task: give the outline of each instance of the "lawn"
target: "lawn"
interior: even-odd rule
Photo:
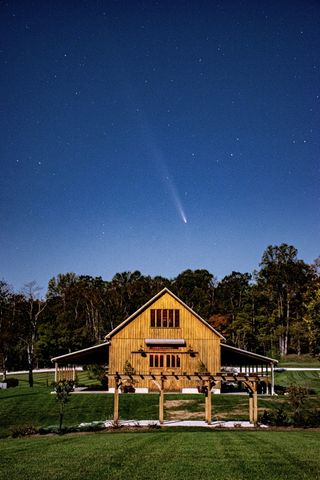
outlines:
[[[17,426],[30,425],[37,427],[53,425],[58,425],[58,406],[55,400],[55,396],[50,394],[52,388],[47,386],[52,381],[51,374],[35,374],[35,386],[31,388],[27,386],[26,375],[20,376],[20,382],[18,387],[0,391],[0,437],[8,437]],[[105,393],[95,394],[73,394],[70,401],[66,406],[64,425],[77,425],[82,422],[103,421],[113,417],[113,395]],[[119,411],[121,419],[133,419],[140,420],[145,419],[154,420],[158,418],[159,395],[155,394],[128,394],[120,396],[120,406]],[[204,395],[189,395],[167,394],[165,398],[165,419],[204,419]],[[212,395],[212,420],[248,420],[248,395]],[[312,389],[320,393],[320,377],[319,372],[285,372],[276,374],[276,383],[289,385],[294,382]],[[265,409],[275,409],[288,399],[282,396],[277,397],[259,396],[258,400],[259,414],[262,414]],[[306,407],[312,410],[316,408],[320,409],[320,394],[309,397]],[[85,383],[87,374],[83,371],[81,381]]]
[[[43,437],[32,437],[25,439],[6,439],[1,441],[0,477],[12,480],[36,480],[46,478],[53,480],[113,479],[148,480],[204,479],[235,480],[245,479],[284,480],[320,480],[320,459],[319,454],[320,432],[302,431],[295,432],[253,431],[184,431],[164,429],[156,432],[140,433],[107,433]]]
[[[279,362],[278,367],[301,367],[312,368],[317,367],[315,368],[320,368],[320,364],[319,357],[316,357],[306,354],[302,355],[288,355],[282,358]]]
[[[36,427],[58,425],[58,406],[55,400],[55,396],[50,394],[52,388],[43,386],[37,386],[32,388],[26,387],[18,387],[0,391],[0,437],[9,436],[16,427],[24,425],[32,425]],[[77,425],[82,422],[102,421],[112,418],[113,412],[113,394],[93,394],[73,394],[66,406],[64,425]],[[140,420],[145,419],[154,420],[158,418],[159,395],[155,394],[127,394],[120,396],[120,406],[119,411],[121,419],[133,419]],[[204,419],[204,395],[189,395],[167,394],[165,398],[165,419]],[[248,395],[212,395],[212,408],[213,420],[248,420]],[[263,413],[264,409],[274,409],[287,400],[286,397],[276,397],[260,396],[258,400],[259,413]],[[310,397],[309,402],[310,408],[320,408],[320,395]]]
[[[37,427],[58,424],[58,406],[51,392],[46,374],[35,377],[35,388],[29,388],[22,377],[19,387],[0,391],[0,447],[1,451],[0,478],[37,480],[47,477],[54,480],[101,479],[138,479],[169,480],[194,478],[199,479],[239,480],[243,479],[286,480],[320,479],[320,466],[319,453],[320,431],[244,431],[238,428],[232,431],[193,429],[168,429],[128,432],[117,430],[113,433],[107,432],[59,436],[37,436],[15,439],[6,437],[18,426],[31,424]],[[113,394],[79,394],[72,396],[66,407],[65,426],[112,418],[113,408]],[[190,395],[166,394],[165,399],[165,419],[187,419],[204,418],[204,395]],[[120,418],[125,419],[157,419],[159,396],[155,394],[129,394],[120,396]],[[248,420],[248,395],[212,395],[213,420]],[[287,401],[286,397],[259,396],[258,403],[261,414],[264,409],[273,409]],[[320,395],[314,395],[308,400],[310,408],[320,408]],[[303,377],[309,382],[309,377]]]
[[[284,386],[294,385],[298,385],[314,391],[315,393],[320,394],[320,371],[287,371],[279,373],[276,374],[276,384]]]

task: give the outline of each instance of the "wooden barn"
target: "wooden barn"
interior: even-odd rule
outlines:
[[[238,380],[237,374],[256,375],[260,383],[263,380],[269,393],[273,393],[273,368],[276,360],[226,345],[224,337],[181,300],[166,287],[107,335],[103,344],[57,357],[52,359],[56,365],[56,380],[63,378],[72,378],[74,365],[78,365],[98,363],[106,366],[106,371],[110,393],[121,383],[122,389],[141,393],[159,390],[159,378],[165,376],[165,390],[186,393],[198,392],[203,384],[203,375],[210,375],[212,380],[211,389],[215,394],[220,392],[221,382],[234,382]]]

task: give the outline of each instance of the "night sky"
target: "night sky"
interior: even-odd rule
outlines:
[[[0,276],[17,290],[34,279],[45,291],[50,277],[70,271],[111,279],[114,273],[138,269],[145,275],[160,275],[172,278],[185,269],[206,268],[220,279],[234,270],[246,272],[258,267],[263,252],[269,244],[290,243],[298,248],[300,258],[311,263],[320,253],[319,204],[320,100],[320,2],[315,0],[215,1],[21,1],[0,2],[0,123],[1,127],[0,230]]]

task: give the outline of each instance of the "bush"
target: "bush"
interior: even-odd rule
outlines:
[[[316,410],[313,410],[304,417],[304,426],[307,427],[320,427],[320,411]]]
[[[7,383],[7,388],[16,387],[19,385],[19,380],[15,378],[11,377],[13,378],[10,377],[5,380],[6,385]]]
[[[63,434],[81,432],[92,432],[99,431],[105,429],[105,425],[104,422],[94,422],[90,423],[84,423],[79,425],[67,426],[60,428],[58,426],[54,425],[46,427],[43,427],[38,430],[41,435],[52,434]]]
[[[286,408],[283,404],[279,408],[274,411],[270,411],[265,410],[263,414],[260,418],[259,422],[266,425],[275,426],[288,426],[292,423],[286,410]]]
[[[274,392],[278,395],[283,395],[287,392],[287,388],[281,385],[275,385],[274,388]]]
[[[32,425],[20,425],[22,426],[17,426],[12,428],[11,432],[11,436],[14,438],[26,436],[34,435],[38,433],[38,429]]]

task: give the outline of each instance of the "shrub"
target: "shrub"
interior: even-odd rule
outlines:
[[[38,433],[38,429],[32,425],[19,425],[21,426],[16,426],[11,429],[11,436],[14,438],[32,435],[34,435]]]
[[[281,385],[275,385],[274,388],[274,392],[278,395],[283,395],[287,392],[287,388]]]
[[[59,435],[63,434],[81,432],[92,432],[99,431],[105,429],[105,425],[104,422],[93,422],[91,423],[85,423],[78,425],[69,426],[59,427],[55,425],[40,428],[38,432],[42,435],[51,434],[59,434]]]
[[[10,377],[5,380],[6,385],[7,383],[7,388],[16,387],[19,385],[19,380],[15,378],[11,377],[13,378]]]
[[[283,405],[282,405],[274,411],[266,410],[265,410],[263,414],[260,418],[260,423],[272,426],[287,426],[291,424],[291,421],[288,414],[285,406]]]
[[[320,411],[318,410],[313,410],[305,416],[304,417],[304,422],[303,426],[308,427],[320,427]]]

